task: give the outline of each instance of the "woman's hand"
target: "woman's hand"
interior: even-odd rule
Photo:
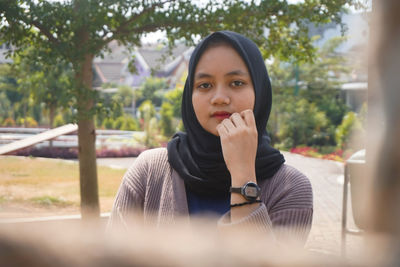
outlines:
[[[229,119],[225,119],[216,127],[219,134],[221,141],[222,150],[225,162],[231,175],[232,182],[232,186],[237,187],[243,186],[244,183],[251,181],[256,182],[255,167],[255,162],[257,150],[258,135],[253,111],[248,109],[240,113],[233,113]]]

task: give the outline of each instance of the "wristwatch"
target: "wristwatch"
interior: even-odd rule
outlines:
[[[260,195],[261,188],[255,183],[253,182],[247,182],[241,187],[230,187],[230,192],[233,193],[238,193],[244,196],[244,198],[245,198],[250,201],[255,201]]]

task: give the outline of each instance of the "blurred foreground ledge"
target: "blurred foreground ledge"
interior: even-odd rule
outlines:
[[[190,224],[183,221],[159,228],[155,228],[143,225],[138,217],[129,230],[106,232],[103,226],[96,223],[83,223],[79,225],[42,225],[38,224],[27,227],[23,224],[0,224],[0,261],[2,266],[78,266],[225,266],[394,266],[393,253],[385,237],[371,237],[370,246],[366,246],[363,251],[363,255],[354,255],[351,260],[304,250],[290,240],[278,244],[268,238],[250,231],[219,231],[205,219],[197,221],[193,219]]]

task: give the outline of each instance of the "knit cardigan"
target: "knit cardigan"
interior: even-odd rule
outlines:
[[[185,217],[189,217],[188,207],[184,182],[179,175],[170,165],[168,161],[167,150],[163,148],[157,148],[142,152],[128,170],[124,176],[116,197],[108,224],[109,229],[121,225],[128,227],[127,218],[133,213],[138,211],[143,215],[144,223],[157,226],[171,224]],[[311,227],[313,210],[312,190],[311,185],[307,177],[291,166],[284,164],[272,178],[263,180],[259,184],[261,191],[261,204],[255,211],[238,221],[231,222],[229,211],[218,220],[218,228],[225,228],[240,227],[244,225],[253,225],[261,230],[278,238],[276,229],[285,229],[284,234],[297,238],[303,243],[305,242]]]

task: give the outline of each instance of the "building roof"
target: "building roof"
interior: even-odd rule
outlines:
[[[184,53],[190,48],[183,44],[179,44],[170,51],[168,47],[157,45],[148,45],[138,48],[138,51],[143,58],[151,69],[156,70],[162,70],[167,65],[171,63]]]
[[[158,44],[146,45],[134,49],[133,52],[129,52],[125,46],[118,44],[115,40],[108,45],[111,52],[105,54],[103,58],[95,58],[94,63],[95,77],[94,82],[94,86],[99,86],[103,83],[111,82],[112,83],[121,83],[129,72],[127,66],[130,60],[134,58],[135,62],[140,65],[143,70],[155,73],[159,76],[170,76],[183,59],[188,61],[193,48],[188,47],[183,44],[179,44],[170,51],[169,48]]]

